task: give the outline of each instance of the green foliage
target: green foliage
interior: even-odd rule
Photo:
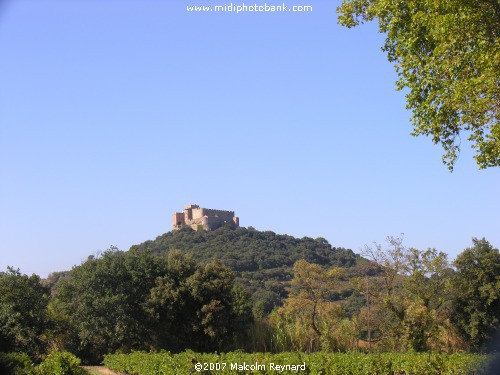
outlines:
[[[351,334],[346,340],[344,333],[353,325],[347,320],[343,320],[344,315],[342,304],[333,300],[336,292],[343,279],[347,274],[343,268],[326,269],[318,264],[311,264],[304,260],[299,260],[293,265],[294,277],[291,283],[291,291],[283,306],[273,312],[270,317],[270,322],[275,330],[275,342],[279,351],[294,350],[315,351],[320,349],[329,350],[346,350],[353,349],[355,342],[355,335]]]
[[[500,281],[498,251],[493,251],[490,245],[476,240],[477,246],[474,259],[457,258],[457,263],[460,267],[455,277],[445,255],[432,248],[424,251],[405,247],[401,238],[389,237],[387,247],[378,244],[365,248],[365,253],[381,271],[371,276],[358,276],[355,268],[326,268],[301,260],[295,263],[290,293],[283,306],[272,312],[268,321],[273,332],[272,340],[268,346],[270,350],[278,351],[299,350],[310,352],[319,350],[350,351],[361,350],[394,351],[409,350],[417,352],[437,351],[454,352],[468,348],[463,340],[473,343],[472,336],[461,337],[450,319],[460,317],[462,323],[471,324],[462,329],[475,329],[474,333],[482,332],[481,338],[491,337],[498,322],[498,305]],[[357,292],[361,306],[349,312],[345,307]],[[348,285],[355,290],[348,299],[342,298]],[[451,308],[454,292],[463,299],[461,304],[455,296],[454,316]],[[478,262],[478,249],[489,254]],[[474,317],[466,317],[466,313],[473,313]]]
[[[27,353],[21,352],[14,352],[10,353],[0,353],[0,373],[8,375],[30,375],[35,374],[34,367],[30,358]]]
[[[461,136],[467,136],[476,152],[475,159],[480,168],[500,166],[500,125],[498,121],[500,62],[500,44],[498,40],[500,29],[500,7],[497,0],[344,0],[338,11],[340,24],[349,27],[377,18],[380,32],[387,36],[382,50],[387,52],[389,61],[394,63],[399,77],[397,84],[398,90],[407,89],[407,108],[413,111],[412,121],[414,128],[413,135],[431,136],[434,143],[442,146],[444,150],[443,162],[452,170],[460,149]]]
[[[0,374],[5,375],[85,375],[86,373],[80,366],[80,360],[75,356],[68,352],[53,351],[45,358],[43,362],[36,366],[27,354],[23,352],[4,353],[0,353]]]
[[[348,250],[332,248],[324,239],[301,239],[243,228],[221,228],[212,232],[181,231],[164,235],[124,252],[112,248],[97,257],[92,257],[68,273],[55,274],[50,281],[53,295],[48,305],[48,287],[42,285],[37,275],[29,277],[11,269],[0,275],[0,345],[3,350],[25,350],[32,358],[41,359],[47,343],[53,349],[71,351],[87,362],[99,361],[104,353],[165,349],[175,353],[188,349],[203,352],[243,349],[251,351],[283,351],[298,350],[310,352],[324,350],[344,352],[363,351],[444,351],[450,353],[466,348],[464,342],[479,350],[494,333],[500,319],[500,259],[498,251],[485,240],[474,240],[474,247],[463,252],[455,261],[456,273],[449,266],[445,255],[432,248],[424,251],[404,248],[401,238],[389,237],[389,247],[367,247],[365,253],[372,261],[355,256]],[[387,366],[372,359],[363,359],[364,366]],[[217,256],[240,271],[233,272],[221,262],[214,260]],[[265,296],[252,302],[248,288],[257,296],[260,290]],[[419,362],[423,372],[428,364]],[[391,357],[391,367],[399,360]],[[289,260],[298,258],[292,268]],[[54,354],[49,360],[53,358],[67,358]]]
[[[148,344],[148,339],[153,328],[151,319],[144,307],[149,297],[149,291],[154,287],[156,279],[164,272],[161,261],[146,252],[133,251],[124,253],[112,248],[102,254],[100,258],[91,257],[80,266],[73,268],[70,278],[60,284],[53,307],[60,323],[70,331],[63,346],[85,358],[98,358],[103,353],[119,350],[141,349]]]
[[[228,345],[232,342],[236,333],[245,329],[252,319],[249,296],[240,289],[234,287],[234,275],[228,268],[217,262],[211,262],[201,266],[192,259],[177,251],[168,253],[165,275],[157,278],[155,287],[151,291],[151,296],[148,302],[148,310],[158,323],[158,327],[156,331],[157,347],[165,348],[175,351],[191,348],[201,350],[219,350]]]
[[[311,263],[325,266],[354,267],[360,258],[350,250],[332,247],[325,239],[320,238],[316,240],[306,237],[300,239],[285,235],[278,235],[271,231],[261,232],[251,228],[240,228],[234,229],[223,227],[213,231],[194,231],[188,228],[178,231],[170,232],[158,237],[153,241],[147,241],[131,248],[133,249],[148,250],[155,254],[161,254],[175,249],[187,253],[192,254],[194,258],[203,263],[207,263],[213,260],[218,260],[235,272],[236,282],[244,286],[252,295],[254,301],[256,314],[260,316],[268,314],[274,307],[281,305],[283,300],[287,295],[286,289],[292,278],[292,268],[294,263],[302,258]]]
[[[499,331],[500,317],[500,255],[499,250],[495,248],[484,238],[480,240],[473,238],[473,247],[464,250],[455,261],[456,273],[452,279],[454,296],[453,305],[453,320],[460,332],[473,349],[480,349]]]
[[[450,375],[481,374],[486,368],[487,356],[464,354],[457,354],[451,355],[441,354],[386,353],[378,355],[371,355],[355,353],[349,354],[340,354],[328,352],[305,353],[301,352],[286,352],[277,354],[265,353],[244,353],[239,351],[235,352],[216,354],[204,354],[188,351],[178,354],[171,354],[167,352],[154,353],[136,352],[129,354],[109,354],[105,356],[104,362],[105,366],[112,370],[125,372],[132,375],[147,375],[186,374],[195,372],[194,366],[198,363],[227,364],[223,369],[199,371],[200,374],[216,374],[223,375],[249,373],[245,371],[231,370],[231,363],[244,364],[257,364],[265,366],[265,370],[251,372],[258,374],[279,374],[279,371],[271,370],[269,364],[289,365],[294,364],[301,365],[305,363],[306,369],[299,369],[290,373],[304,374],[387,375],[418,375],[422,374],[433,375]]]
[[[403,287],[407,292],[404,325],[405,338],[410,349],[417,351],[425,351],[433,349],[442,350],[439,340],[443,330],[453,332],[452,328],[447,325],[448,311],[442,308],[445,300],[449,299],[447,285],[448,276],[451,272],[446,254],[439,252],[435,249],[428,249],[424,251],[411,248],[408,252],[405,267],[406,278],[403,283]]]
[[[83,369],[79,367],[80,365],[80,361],[77,357],[72,354],[68,352],[51,352],[46,358],[37,368],[36,375],[84,375],[85,373]]]
[[[388,237],[388,247],[383,247],[376,243],[374,247],[365,247],[365,254],[380,266],[383,271],[377,289],[363,287],[363,292],[370,295],[370,301],[375,313],[385,312],[376,324],[384,343],[394,350],[398,347],[417,351],[440,350],[453,351],[461,348],[461,344],[457,338],[455,330],[449,322],[449,310],[447,304],[451,298],[449,291],[448,284],[452,271],[448,263],[446,254],[430,249],[424,251],[403,246],[401,238]]]
[[[73,268],[71,277],[59,284],[56,297],[51,306],[51,311],[60,326],[59,333],[68,332],[57,340],[61,347],[70,349],[87,361],[97,361],[104,353],[118,351],[124,352],[154,348],[178,351],[190,348],[201,350],[213,350],[228,347],[236,340],[236,332],[244,331],[251,320],[251,307],[247,294],[234,288],[234,275],[228,268],[214,261],[201,266],[191,258],[177,251],[170,252],[164,257],[153,256],[146,250],[133,249],[126,253],[111,249],[98,258],[90,258],[80,266]]]
[[[65,280],[69,279],[71,274],[71,271],[64,271],[60,272],[53,272],[49,274],[47,278],[42,280],[43,285],[48,286],[51,290],[52,292],[57,291],[58,287],[58,284]]]
[[[24,351],[33,356],[39,356],[45,349],[44,334],[48,326],[47,313],[48,295],[49,289],[41,284],[39,276],[34,275],[30,276],[22,275],[19,271],[9,267],[7,272],[0,272],[0,351],[6,352],[13,351]]]

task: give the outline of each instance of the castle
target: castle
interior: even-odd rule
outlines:
[[[195,230],[205,230],[207,231],[216,229],[224,225],[228,225],[232,227],[239,227],[239,218],[234,216],[234,211],[229,211],[201,208],[197,205],[186,205],[183,212],[175,212],[173,215],[173,221],[172,230],[179,230],[185,227],[190,227]]]

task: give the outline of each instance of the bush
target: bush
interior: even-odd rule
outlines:
[[[218,354],[212,353],[197,353],[189,350],[175,355],[168,352],[134,352],[130,354],[107,354],[104,358],[104,365],[111,370],[119,371],[134,375],[160,375],[200,373],[206,375],[228,375],[249,374],[245,369],[234,368],[234,364],[258,364],[264,366],[250,373],[265,375],[280,375],[282,371],[271,368],[270,364],[283,365],[300,365],[305,363],[306,369],[298,368],[283,372],[301,375],[310,374],[377,375],[475,375],[484,374],[490,357],[485,355],[465,354],[409,353],[387,353],[377,354],[320,352],[310,353],[299,352],[267,353],[246,353],[239,351]],[[203,364],[202,371],[196,370],[195,364]],[[213,367],[218,364],[221,368]]]
[[[34,374],[34,368],[32,362],[30,358],[26,353],[22,352],[16,352],[14,353],[0,353],[0,373],[8,375],[29,375]]]
[[[83,369],[80,368],[80,360],[74,355],[68,352],[51,352],[47,357],[37,368],[37,375],[82,375],[85,373]]]

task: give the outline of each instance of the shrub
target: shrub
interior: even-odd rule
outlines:
[[[80,360],[74,355],[68,352],[51,352],[47,357],[42,363],[38,366],[37,371],[39,375],[84,375],[84,370],[80,368]]]
[[[104,356],[104,365],[111,370],[125,372],[132,375],[160,375],[200,373],[206,375],[228,375],[249,374],[245,370],[231,368],[231,364],[253,364],[257,363],[266,367],[251,373],[275,375],[282,374],[279,370],[271,369],[270,363],[281,365],[306,363],[306,369],[299,369],[286,372],[300,375],[311,374],[376,375],[457,375],[484,374],[489,356],[470,354],[404,353],[388,353],[376,354],[319,352],[311,353],[298,352],[266,353],[246,353],[239,351],[218,354],[212,353],[197,353],[189,350],[175,355],[168,352],[134,352],[130,354],[109,354]],[[204,364],[203,370],[198,372],[194,366],[198,364]],[[209,365],[221,364],[221,368],[211,368]]]
[[[34,374],[34,368],[32,362],[30,358],[26,353],[22,352],[16,352],[14,353],[0,353],[0,373],[8,375],[27,375]]]

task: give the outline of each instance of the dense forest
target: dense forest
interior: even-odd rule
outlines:
[[[465,249],[452,264],[445,254],[433,249],[421,250],[405,247],[401,237],[389,237],[386,243],[366,247],[362,257],[347,249],[333,247],[323,238],[298,238],[247,228],[221,228],[210,232],[199,232],[188,229],[168,233],[124,251],[111,248],[68,271],[53,273],[45,281],[34,275],[28,276],[13,268],[0,273],[0,352],[23,352],[36,360],[41,360],[54,350],[74,353],[86,363],[97,363],[108,353],[166,349],[175,354],[190,349],[201,352],[225,352],[238,349],[250,352],[316,351],[351,352],[481,352],[489,350],[488,346],[498,329],[500,317],[500,252],[484,239],[473,239],[472,247]]]

